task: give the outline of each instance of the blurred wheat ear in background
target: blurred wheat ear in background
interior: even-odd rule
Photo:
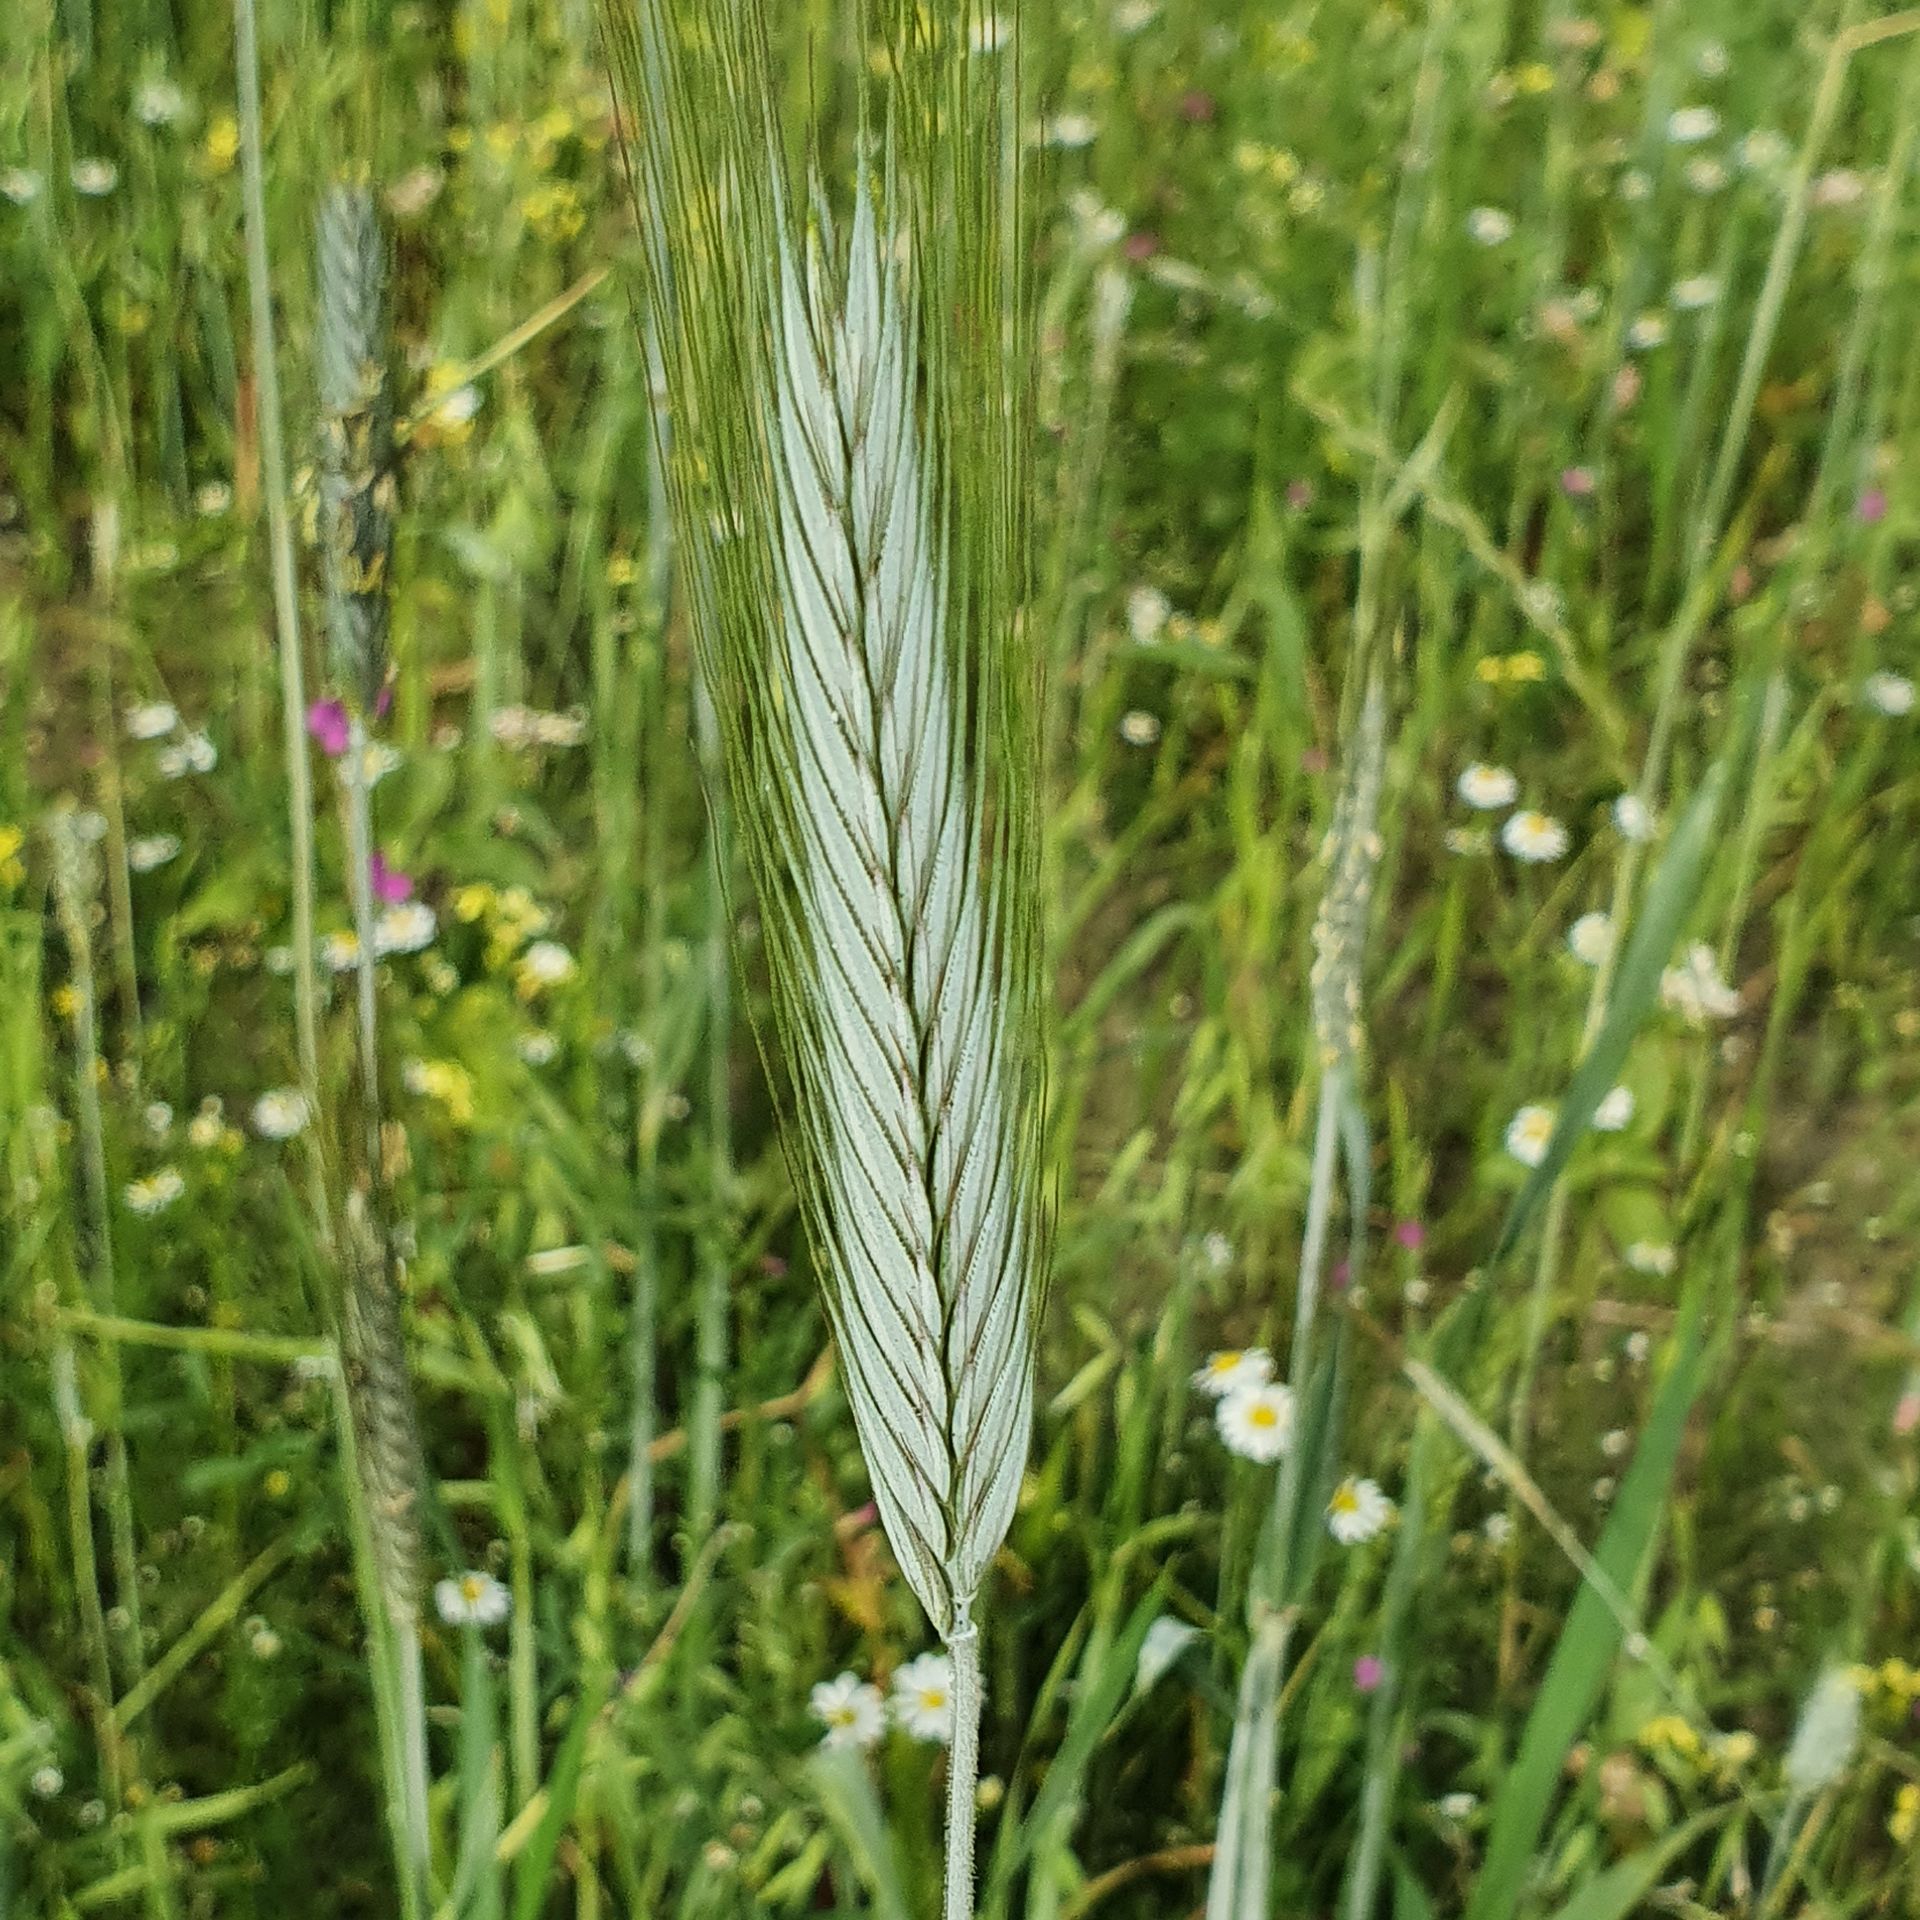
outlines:
[[[804,184],[787,176],[775,105],[776,10],[757,0],[609,2],[605,9],[671,409],[670,485],[700,666],[722,728],[728,783],[762,915],[785,1131],[865,1458],[895,1557],[954,1659],[954,1721],[948,1785],[947,1915],[969,1913],[980,1688],[976,1596],[1012,1516],[1027,1451],[1043,1227],[1039,1187],[1034,691],[1017,634],[1026,545],[1026,317],[1015,168],[1016,68],[969,57],[977,26],[963,6],[938,25],[876,9],[866,75],[848,188],[816,139]]]

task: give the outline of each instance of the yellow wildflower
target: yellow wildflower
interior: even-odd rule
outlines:
[[[24,845],[24,833],[19,827],[9,824],[0,824],[0,886],[16,886],[26,877],[24,865],[18,857]]]
[[[490,912],[495,899],[494,889],[485,883],[473,883],[457,888],[451,899],[455,915],[460,921],[471,924]]]
[[[1911,1846],[1920,1834],[1920,1783],[1905,1781],[1896,1791],[1892,1811],[1887,1823],[1887,1831],[1896,1844],[1902,1847]]]
[[[1649,1753],[1656,1755],[1664,1749],[1689,1762],[1698,1763],[1703,1755],[1703,1744],[1697,1731],[1688,1721],[1676,1714],[1669,1713],[1653,1717],[1641,1727],[1636,1737],[1641,1747]]]
[[[615,553],[606,561],[605,576],[608,585],[618,590],[631,586],[638,576],[638,569],[631,555],[623,553]]]
[[[1554,85],[1554,73],[1546,63],[1536,61],[1522,65],[1513,76],[1517,91],[1523,95],[1540,95],[1551,91]]]
[[[239,152],[240,136],[237,120],[232,113],[224,111],[212,115],[202,145],[202,156],[207,171],[214,175],[225,174],[232,166]]]
[[[449,1119],[459,1126],[471,1125],[476,1113],[472,1075],[458,1062],[443,1059],[410,1062],[405,1071],[405,1083],[409,1091],[433,1100],[445,1110]]]
[[[70,984],[63,984],[53,990],[49,1000],[54,1013],[58,1018],[71,1019],[78,1011],[80,1002],[77,992]]]
[[[521,198],[520,211],[538,237],[561,244],[576,237],[584,228],[586,215],[579,189],[569,181],[554,181],[533,189]]]

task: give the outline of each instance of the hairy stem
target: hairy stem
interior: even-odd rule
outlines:
[[[952,1735],[949,1755],[946,1824],[944,1920],[971,1920],[973,1909],[974,1832],[978,1770],[978,1741],[982,1699],[978,1628],[965,1615],[946,1641],[953,1668],[952,1697]]]

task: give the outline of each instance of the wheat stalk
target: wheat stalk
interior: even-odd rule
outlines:
[[[743,848],[759,897],[783,1068],[783,1122],[862,1448],[901,1570],[954,1657],[946,1914],[969,1913],[980,1671],[974,1605],[1010,1521],[1027,1452],[1040,1252],[1033,698],[1016,648],[1026,477],[1021,416],[1024,299],[1003,172],[1010,116],[1002,74],[970,57],[967,7],[933,28],[890,10],[880,31],[892,80],[881,135],[862,137],[844,237],[817,169],[804,200],[784,174],[766,0],[715,0],[684,21],[675,0],[607,1],[606,21],[632,135],[636,195],[675,426],[670,473],[696,641],[716,714]]]

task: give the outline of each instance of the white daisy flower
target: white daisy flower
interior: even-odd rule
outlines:
[[[163,78],[148,81],[136,90],[132,101],[134,115],[144,126],[157,129],[173,125],[183,118],[187,109],[186,95],[178,85]]]
[[[520,1037],[516,1046],[520,1059],[526,1064],[537,1067],[549,1064],[557,1057],[559,1046],[557,1038],[551,1033],[544,1030],[536,1030]]]
[[[1618,184],[1618,191],[1621,198],[1632,205],[1647,200],[1652,193],[1652,179],[1643,169],[1629,168],[1621,174]]]
[[[1671,1275],[1675,1268],[1677,1260],[1676,1250],[1671,1244],[1637,1240],[1625,1249],[1624,1258],[1628,1267],[1637,1272],[1660,1277]]]
[[[437,1582],[433,1590],[436,1610],[444,1624],[485,1627],[498,1624],[506,1619],[511,1609],[511,1593],[501,1582],[485,1572],[470,1570],[454,1578],[446,1578]]]
[[[878,1687],[858,1680],[851,1672],[843,1672],[832,1680],[816,1684],[810,1691],[810,1711],[828,1727],[822,1744],[832,1748],[869,1749],[879,1740],[884,1726],[884,1707]]]
[[[192,731],[162,750],[155,761],[162,778],[173,780],[189,775],[210,772],[217,764],[218,752],[205,732]]]
[[[1628,347],[1635,351],[1649,351],[1662,345],[1668,337],[1668,325],[1664,316],[1653,311],[1638,316],[1629,327],[1626,338]]]
[[[531,944],[521,957],[515,970],[522,986],[527,989],[563,984],[577,972],[577,963],[567,948],[559,942],[544,940]]]
[[[1276,1383],[1235,1389],[1220,1400],[1215,1418],[1222,1440],[1235,1454],[1265,1464],[1278,1459],[1291,1443],[1294,1421],[1293,1396],[1285,1386]]]
[[[135,873],[145,873],[155,870],[175,858],[181,850],[181,842],[178,836],[168,833],[137,838],[127,844],[128,865]]]
[[[1852,206],[1862,199],[1866,190],[1866,182],[1861,174],[1851,169],[1837,168],[1822,174],[1813,181],[1808,203],[1818,209],[1838,209]]]
[[[1573,955],[1584,964],[1597,967],[1604,962],[1613,947],[1613,931],[1609,916],[1604,911],[1594,910],[1579,916],[1568,931],[1567,944]]]
[[[1612,803],[1611,816],[1616,829],[1624,839],[1639,844],[1647,843],[1654,835],[1656,822],[1652,812],[1636,793],[1624,792]]]
[[[143,1124],[151,1137],[157,1140],[164,1139],[173,1122],[173,1109],[168,1103],[158,1100],[148,1103],[142,1113]]]
[[[185,1190],[185,1183],[178,1171],[170,1167],[162,1167],[147,1177],[133,1181],[124,1190],[125,1204],[136,1214],[147,1217],[155,1216],[181,1198]]]
[[[1697,144],[1714,136],[1720,128],[1720,116],[1711,106],[1696,104],[1677,109],[1669,116],[1666,130],[1669,141],[1677,145]]]
[[[1512,216],[1500,208],[1485,205],[1472,208],[1466,219],[1466,228],[1469,235],[1477,244],[1490,248],[1501,245],[1511,238],[1515,229]]]
[[[1862,683],[1862,695],[1869,706],[1887,717],[1903,717],[1912,712],[1915,702],[1915,685],[1911,678],[1885,671],[1878,671],[1868,676]]]
[[[1663,970],[1660,986],[1661,1003],[1670,1010],[1680,1012],[1690,1025],[1701,1026],[1712,1020],[1729,1020],[1741,1013],[1740,995],[1723,980],[1714,951],[1702,941],[1690,945],[1684,963]]]
[[[170,703],[162,701],[137,705],[127,709],[123,717],[126,732],[131,739],[145,741],[161,738],[173,732],[179,723],[179,711]]]
[[[271,1140],[284,1140],[299,1134],[308,1123],[309,1111],[305,1095],[297,1088],[281,1088],[269,1091],[258,1098],[253,1106],[251,1116],[254,1129],[261,1137]]]
[[[1592,1126],[1599,1131],[1616,1132],[1623,1130],[1631,1120],[1636,1107],[1632,1090],[1622,1084],[1611,1089],[1597,1105],[1592,1118]]]
[[[1511,805],[1518,796],[1518,780],[1507,768],[1476,762],[1469,765],[1459,776],[1455,786],[1458,796],[1469,806],[1478,810],[1497,810]]]
[[[1126,619],[1132,637],[1137,644],[1146,645],[1157,641],[1166,626],[1172,610],[1168,597],[1155,586],[1141,584],[1133,587],[1129,593],[1126,608]]]
[[[59,1794],[64,1786],[64,1776],[59,1767],[51,1763],[46,1763],[37,1768],[30,1777],[29,1788],[38,1799],[50,1799]]]
[[[1504,1137],[1506,1150],[1511,1157],[1526,1167],[1537,1167],[1543,1161],[1556,1124],[1554,1109],[1541,1104],[1529,1104],[1521,1108],[1510,1121]]]
[[[195,510],[204,517],[216,517],[226,512],[232,504],[232,489],[225,481],[213,480],[202,485],[194,495]]]
[[[434,424],[443,427],[457,427],[469,423],[477,414],[484,400],[480,388],[471,382],[452,389],[443,395],[433,407],[431,417]]]
[[[953,1715],[953,1668],[949,1656],[936,1652],[924,1653],[900,1668],[893,1678],[891,1708],[894,1721],[913,1738],[944,1744],[951,1739]]]
[[[1160,738],[1161,723],[1158,717],[1146,710],[1134,709],[1123,715],[1118,725],[1118,732],[1123,742],[1138,747],[1151,746]]]
[[[1689,161],[1685,170],[1686,183],[1691,190],[1699,194],[1708,195],[1719,192],[1727,185],[1729,176],[1726,167],[1717,159],[1702,154]]]
[[[423,902],[411,900],[391,905],[379,914],[374,927],[374,947],[377,955],[419,952],[431,943],[437,933],[437,921],[433,910]]]
[[[1500,839],[1505,850],[1514,857],[1528,863],[1551,862],[1564,856],[1570,844],[1567,829],[1554,818],[1536,810],[1526,809],[1511,815],[1501,828]]]
[[[1192,1384],[1201,1393],[1217,1400],[1237,1391],[1263,1387],[1274,1378],[1274,1363],[1264,1348],[1214,1351],[1192,1377]]]
[[[1210,1271],[1223,1274],[1233,1262],[1233,1244],[1223,1232],[1214,1229],[1204,1236],[1201,1243],[1201,1250]]]
[[[1688,277],[1676,283],[1670,291],[1670,303],[1677,311],[1698,311],[1712,305],[1720,296],[1720,282],[1715,276],[1702,274]]]
[[[31,170],[17,167],[0,171],[0,196],[16,205],[27,205],[37,198],[44,189],[44,177]]]
[[[1723,42],[1711,39],[1703,42],[1696,52],[1694,62],[1696,71],[1706,78],[1712,79],[1722,77],[1728,72],[1730,65],[1730,56]]]
[[[323,963],[334,973],[350,972],[358,965],[360,945],[356,934],[348,929],[327,934],[320,942],[320,952]]]
[[[1328,1502],[1326,1517],[1329,1531],[1341,1545],[1358,1545],[1372,1540],[1390,1524],[1395,1514],[1395,1505],[1371,1478],[1347,1477],[1335,1490]]]
[[[118,167],[110,160],[98,157],[84,157],[73,162],[70,175],[74,190],[87,197],[103,197],[112,193],[117,185],[119,177]]]
[[[1505,1511],[1497,1511],[1488,1515],[1482,1525],[1482,1533],[1489,1542],[1497,1547],[1505,1544],[1512,1536],[1512,1520]]]
[[[1478,1797],[1470,1792],[1458,1791],[1442,1796],[1436,1803],[1437,1810],[1445,1820],[1458,1824],[1470,1819],[1479,1806]]]

